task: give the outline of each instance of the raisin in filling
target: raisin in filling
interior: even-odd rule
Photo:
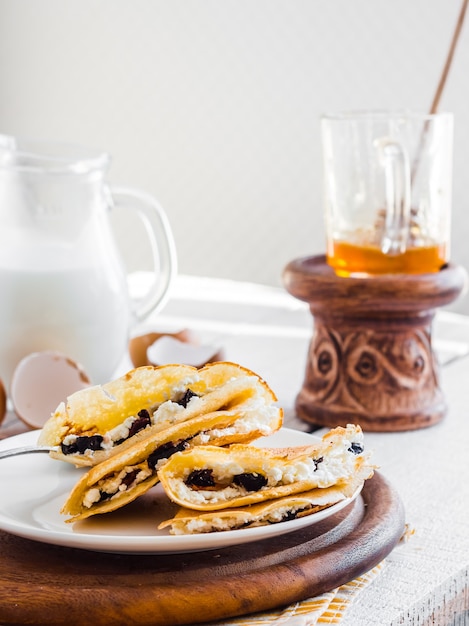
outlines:
[[[127,487],[129,487],[134,481],[140,470],[136,469],[129,472],[127,473],[122,480],[121,483]]]
[[[114,445],[119,445],[131,437],[147,427],[151,425],[151,417],[147,409],[141,409],[138,413],[130,428],[127,436],[121,439],[114,442]]]
[[[154,470],[157,464],[160,460],[168,458],[177,452],[182,451],[188,448],[190,444],[185,440],[177,442],[169,442],[160,446],[148,457],[147,462],[150,469]]]
[[[139,472],[139,469],[135,469],[125,474],[127,475],[122,478],[121,483],[127,487],[129,487],[135,480]],[[110,499],[119,492],[119,490],[114,493],[109,493],[105,491],[100,491],[100,497],[99,502],[103,502]]]
[[[313,464],[314,462],[315,467],[314,471],[317,471],[318,467],[319,464],[324,461],[324,457],[321,457],[317,459],[313,459]]]
[[[113,494],[103,491],[100,492],[100,497],[99,502],[103,502],[110,499],[114,494]]]
[[[308,506],[301,508],[294,511],[288,511],[284,514],[279,522],[291,521],[292,520],[297,519],[302,512],[307,511],[307,510],[312,508],[311,506]],[[277,521],[270,521],[269,519],[269,524],[278,523]]]
[[[147,409],[143,409],[137,413],[137,417],[130,427],[128,438],[134,435],[138,432],[151,425],[151,417]]]
[[[198,394],[197,394],[190,389],[187,389],[182,398],[176,401],[176,403],[186,408],[192,397],[198,397]]]
[[[215,481],[213,477],[213,473],[211,469],[203,469],[199,470],[193,470],[189,475],[185,482],[189,486],[196,489],[212,488],[216,486]]]
[[[254,491],[258,491],[267,484],[267,479],[264,475],[254,472],[252,473],[244,473],[234,476],[233,483],[238,486],[243,487],[247,491],[251,492]]]
[[[284,514],[280,521],[281,522],[290,521],[295,519],[298,517],[299,511],[288,511],[288,512]],[[269,521],[270,524],[275,523],[279,523],[277,522]]]
[[[66,455],[76,453],[80,454],[84,454],[86,450],[94,450],[92,451],[100,450],[103,439],[102,435],[94,435],[92,436],[85,436],[77,437],[75,441],[70,444],[66,444],[62,443],[61,446],[62,453]]]
[[[357,455],[362,453],[364,450],[364,448],[362,444],[352,442],[350,447],[348,449],[349,452],[353,452],[352,453]]]

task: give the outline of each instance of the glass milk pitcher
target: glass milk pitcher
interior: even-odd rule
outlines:
[[[74,145],[54,143],[23,141],[9,136],[0,136],[0,378],[8,385],[15,367],[24,356],[41,350],[57,350],[82,365],[94,384],[102,383],[111,378],[125,353],[131,326],[163,306],[176,268],[176,257],[172,234],[165,213],[152,197],[132,189],[114,189],[107,186],[105,179],[110,162],[109,155],[102,153],[93,153]],[[130,300],[127,284],[127,275],[113,236],[109,213],[113,206],[119,204],[134,212],[142,220],[151,243],[154,265],[154,281],[147,294],[139,301]]]

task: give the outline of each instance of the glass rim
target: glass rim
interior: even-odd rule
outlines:
[[[429,121],[440,119],[453,119],[453,113],[444,111],[432,113],[418,111],[410,109],[353,109],[334,112],[324,112],[320,117],[321,121],[345,121],[349,122],[353,121],[358,122],[362,121],[367,122],[393,120]]]

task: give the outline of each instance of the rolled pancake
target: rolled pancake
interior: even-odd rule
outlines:
[[[363,434],[359,426],[349,424],[346,428],[338,427],[326,434],[318,444],[302,447],[279,449],[268,449],[238,444],[223,448],[210,445],[176,453],[158,470],[159,478],[168,497],[182,507],[202,511],[212,511],[228,508],[244,506],[306,491],[312,489],[343,485],[359,472],[363,475],[372,475],[374,467],[369,464],[369,455],[364,451]]]
[[[50,456],[81,466],[95,465],[131,446],[136,442],[176,423],[181,423],[197,416],[220,410],[234,410],[248,401],[254,404],[271,404],[276,401],[275,395],[265,382],[256,374],[236,364],[227,362],[210,363],[199,369],[185,365],[145,366],[132,370],[118,379],[105,384],[86,388],[69,396],[65,402],[61,403],[45,425],[39,437],[38,444],[56,447]]]
[[[63,507],[61,512],[72,516],[67,522],[74,522],[92,515],[115,510],[134,500],[158,482],[158,469],[174,454],[181,450],[199,446],[210,445],[223,446],[235,441],[250,442],[263,435],[271,434],[280,428],[282,421],[282,410],[274,405],[263,406],[261,410],[247,400],[242,409],[239,405],[235,410],[218,411],[196,417],[146,436],[137,442],[90,469],[77,483]]]
[[[181,507],[174,518],[164,521],[159,525],[158,529],[170,528],[170,534],[177,535],[215,532],[233,530],[270,525],[307,516],[334,505],[351,497],[362,485],[369,472],[360,470],[354,477],[338,486],[314,489],[296,494],[242,507],[206,512],[197,511]]]

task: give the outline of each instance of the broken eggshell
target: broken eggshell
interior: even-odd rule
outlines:
[[[134,367],[139,367],[152,364],[148,358],[147,353],[148,348],[158,340],[163,337],[168,336],[180,341],[195,344],[196,340],[188,329],[184,329],[177,332],[151,332],[133,337],[129,342],[129,355]]]
[[[91,382],[88,376],[81,366],[61,353],[50,351],[43,351],[30,354],[21,360],[14,371],[10,387],[10,396],[15,413],[24,423],[33,428],[41,428],[60,403],[72,393],[89,386]]]
[[[210,362],[219,361],[223,359],[223,352],[221,348],[209,345],[195,345],[187,342],[181,341],[174,337],[167,335],[158,339],[147,348],[147,357],[151,365],[163,365],[175,363],[188,365],[199,368]]]

